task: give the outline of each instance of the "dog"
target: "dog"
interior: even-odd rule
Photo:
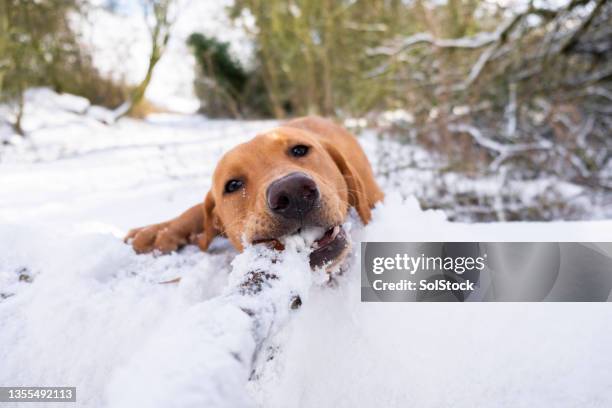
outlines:
[[[371,210],[384,196],[375,179],[368,159],[354,136],[345,129],[329,120],[318,117],[305,117],[289,121],[276,128],[256,136],[248,142],[238,145],[223,156],[217,165],[212,178],[212,185],[203,202],[192,207],[174,219],[129,231],[125,239],[138,254],[156,250],[162,253],[169,253],[189,244],[195,244],[205,252],[216,236],[225,236],[237,250],[242,251],[245,245],[264,243],[282,250],[281,237],[294,234],[307,227],[319,227],[326,232],[314,243],[309,262],[313,269],[337,264],[347,255],[349,244],[342,226],[352,206],[365,225],[371,220]]]

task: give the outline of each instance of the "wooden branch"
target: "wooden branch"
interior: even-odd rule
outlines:
[[[568,53],[578,42],[580,38],[588,29],[592,23],[595,16],[599,14],[604,5],[608,0],[598,0],[598,1],[593,9],[589,14],[586,19],[584,19],[568,40],[564,42],[560,49],[560,53]]]
[[[505,23],[497,30],[493,32],[483,32],[467,37],[444,39],[435,38],[432,34],[424,32],[412,35],[402,40],[399,46],[391,48],[387,47],[377,47],[367,51],[367,55],[371,56],[380,55],[395,55],[401,52],[404,52],[415,46],[423,44],[430,45],[436,48],[459,49],[479,49],[497,42],[505,42],[509,34],[525,16],[534,12],[534,9],[528,8],[525,12],[519,13]]]
[[[376,47],[365,51],[367,56],[387,56],[392,57],[409,50],[420,45],[427,45],[440,49],[456,49],[479,50],[485,47],[470,70],[466,79],[460,83],[447,88],[454,92],[464,91],[475,82],[501,47],[506,44],[515,30],[523,20],[530,15],[536,15],[542,18],[543,22],[548,22],[570,11],[579,6],[589,3],[590,0],[572,0],[567,6],[554,10],[535,7],[532,3],[523,11],[516,14],[500,26],[498,30],[491,32],[483,32],[470,36],[458,38],[440,39],[427,32],[418,33],[405,38],[396,45]],[[589,16],[575,33],[579,37],[583,31],[587,29],[595,15],[607,0],[598,0],[598,4]],[[379,76],[385,73],[391,64],[387,61],[378,67],[373,69],[367,74],[368,78]]]
[[[501,164],[511,156],[524,152],[536,150],[545,150],[553,147],[552,143],[546,140],[543,140],[538,143],[504,144],[491,139],[484,136],[480,129],[476,128],[475,126],[464,124],[451,124],[446,128],[453,133],[464,133],[469,135],[474,139],[477,144],[498,154],[498,155],[490,165],[491,170],[497,170]]]

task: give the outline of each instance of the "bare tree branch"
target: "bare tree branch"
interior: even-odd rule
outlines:
[[[507,144],[503,144],[492,139],[488,138],[483,135],[482,131],[474,126],[465,124],[448,124],[448,130],[453,133],[463,133],[472,136],[476,143],[483,147],[493,151],[498,154],[495,160],[491,163],[490,168],[494,170],[498,169],[501,163],[503,162],[511,156],[529,151],[550,149],[553,145],[548,140],[542,140],[537,143]]]
[[[599,14],[602,9],[604,5],[608,0],[598,0],[595,7],[593,9],[589,14],[587,18],[585,18],[567,41],[561,46],[560,51],[562,53],[566,53],[572,49],[576,44],[581,36],[586,32],[593,21],[595,16]]]

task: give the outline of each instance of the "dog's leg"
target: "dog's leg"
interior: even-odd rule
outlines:
[[[189,209],[176,218],[169,221],[164,222],[130,230],[123,241],[131,243],[136,253],[145,253],[157,250],[163,253],[168,253],[176,250],[189,243],[194,243],[198,235],[203,232],[204,224],[204,220],[203,204],[199,204]]]

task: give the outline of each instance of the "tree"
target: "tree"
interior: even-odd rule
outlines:
[[[68,54],[78,51],[78,46],[67,21],[67,13],[80,11],[80,2],[76,0],[49,0],[45,1],[25,0],[0,0],[0,100],[13,104],[15,109],[14,118],[8,119],[15,132],[23,136],[22,120],[24,111],[24,92],[28,87],[44,85],[58,85],[60,79],[56,74],[56,67],[63,62]]]
[[[377,78],[373,79],[365,76],[377,63],[364,55],[364,50],[391,38],[401,30],[414,25],[410,9],[399,0],[316,1],[302,0],[287,1],[281,0],[237,0],[231,13],[237,19],[246,12],[254,17],[257,26],[250,32],[256,44],[256,58],[274,116],[279,118],[289,115],[320,114],[330,116],[339,114],[352,115],[362,114],[383,103],[392,89],[391,85]]]
[[[244,93],[249,75],[242,67],[240,63],[230,55],[228,43],[222,42],[199,33],[193,33],[188,39],[188,44],[192,49],[198,63],[199,73],[195,85],[196,92],[202,102],[201,111],[211,116],[223,116],[229,113],[233,118],[242,116]]]
[[[127,101],[126,101],[115,110],[115,120],[132,113],[134,109],[143,99],[152,77],[155,68],[162,56],[170,39],[171,29],[174,22],[175,5],[173,0],[143,0],[142,4],[142,8],[149,32],[149,37],[151,42],[151,46],[147,68],[144,78],[132,91]]]
[[[483,171],[496,172],[511,169],[513,177],[524,177],[530,174],[555,176],[592,189],[610,192],[612,187],[606,173],[612,159],[612,149],[610,109],[612,96],[612,4],[607,0],[571,0],[567,4],[549,8],[531,3],[520,9],[515,8],[495,10],[481,19],[480,27],[472,26],[440,33],[425,31],[391,39],[367,52],[374,60],[382,57],[376,74],[388,80],[403,78],[399,83],[403,93],[397,95],[398,103],[408,106],[417,120],[412,125],[420,142],[464,161],[484,164]],[[470,159],[484,156],[484,162]]]

